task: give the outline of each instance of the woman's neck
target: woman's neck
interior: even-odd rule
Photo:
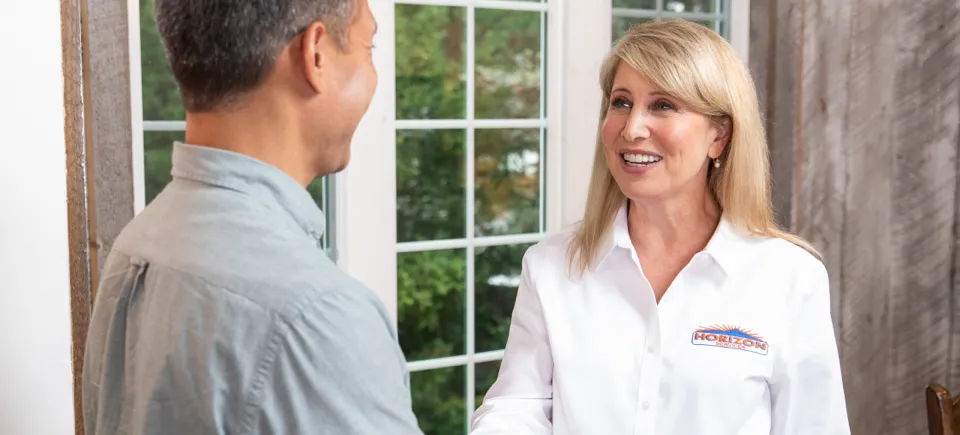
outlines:
[[[641,198],[628,200],[628,225],[631,241],[641,257],[671,253],[681,255],[697,253],[704,248],[712,236],[720,220],[721,211],[716,201],[705,188],[702,194],[667,199],[655,198]]]

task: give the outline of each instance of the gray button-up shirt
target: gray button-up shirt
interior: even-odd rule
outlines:
[[[323,215],[305,189],[277,168],[237,153],[176,143],[173,155],[173,181],[127,226],[116,241],[102,271],[88,337],[83,374],[83,416],[87,435],[142,434],[385,434],[398,435],[421,434],[411,408],[408,371],[387,313],[374,293],[340,271],[317,245],[324,228]]]

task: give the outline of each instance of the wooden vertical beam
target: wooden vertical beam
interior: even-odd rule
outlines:
[[[775,30],[776,21],[771,19],[771,11],[775,11],[777,0],[769,0],[765,1],[754,1],[750,2],[749,29],[749,48],[748,65],[757,90],[761,112],[766,117],[766,108],[770,105],[767,101],[768,97],[767,81],[772,73],[769,63],[774,57],[772,51],[775,46],[772,41]]]
[[[95,198],[91,212],[95,217],[95,225],[92,229],[95,243],[92,258],[95,262],[94,273],[98,272],[121,229],[134,217],[134,185],[132,151],[132,131],[129,33],[128,12],[128,0],[85,0],[87,4],[87,44],[89,63],[89,73],[86,77],[89,84],[88,100],[90,119],[90,139],[92,143],[92,159],[95,163],[92,179]]]
[[[889,333],[888,296],[891,290],[892,242],[890,233],[891,163],[892,138],[889,133],[890,114],[880,108],[892,104],[893,71],[882,63],[896,36],[889,28],[890,4],[858,4],[844,0],[824,6],[808,1],[803,72],[800,76],[799,147],[794,176],[798,183],[795,187],[794,230],[812,241],[823,251],[831,279],[831,294],[847,396],[848,416],[854,433],[889,433],[883,407],[879,402],[887,390],[886,363],[893,342]],[[880,32],[880,27],[888,27],[886,35]]]
[[[77,434],[83,435],[81,378],[86,337],[96,289],[98,270],[119,232],[133,217],[134,207],[132,159],[132,129],[127,0],[61,0],[65,117],[65,134],[71,281],[72,357],[74,382],[75,428]]]
[[[803,0],[770,0],[751,2],[750,57],[749,64],[760,98],[761,112],[764,116],[770,150],[772,185],[772,197],[775,213],[779,224],[789,229],[792,225],[794,194],[794,138],[796,134],[797,71],[801,59],[800,49]]]
[[[955,186],[954,207],[954,221],[953,232],[951,240],[953,244],[953,268],[951,282],[950,312],[951,320],[951,335],[948,352],[949,358],[947,385],[955,390],[960,383],[960,132],[956,139],[956,148],[958,155],[955,168],[957,175],[957,182]],[[956,38],[960,38],[960,29],[955,28],[958,24],[954,22],[954,28],[950,29]],[[956,123],[960,126],[960,108],[956,114]],[[960,106],[960,87],[957,91],[958,106]],[[960,47],[955,47],[955,50],[960,51]]]
[[[82,0],[61,0],[62,63],[64,78],[64,124],[67,182],[68,235],[69,245],[71,319],[72,331],[72,365],[75,419],[75,430],[78,435],[83,435],[81,378],[86,337],[92,304],[92,280],[90,254],[87,143],[85,132],[82,32]]]
[[[803,4],[800,34],[800,59],[796,67],[794,130],[792,158],[790,173],[792,184],[791,230],[809,240],[821,253],[830,276],[832,317],[839,337],[842,324],[843,249],[841,244],[845,216],[843,199],[846,189],[846,156],[844,146],[849,82],[850,78],[848,68],[849,46],[841,41],[849,41],[851,8],[847,1],[825,3],[809,2]]]

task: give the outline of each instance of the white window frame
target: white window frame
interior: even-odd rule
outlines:
[[[748,61],[749,51],[750,0],[718,0],[721,5],[721,16],[729,30],[725,36],[738,54],[745,63]],[[628,18],[680,18],[684,19],[712,21],[717,19],[718,14],[712,13],[683,12],[679,13],[664,11],[664,0],[657,0],[653,9],[612,8],[612,16]]]
[[[488,7],[517,9],[517,2],[497,0],[369,0],[380,29],[375,39],[374,61],[380,78],[377,91],[370,108],[361,123],[353,140],[353,160],[338,179],[338,216],[340,264],[343,269],[363,282],[380,296],[395,321],[397,313],[396,236],[396,115],[394,7],[396,3],[436,5]],[[569,25],[566,17],[572,16],[610,29],[610,8],[590,0],[549,0],[547,4],[547,70],[549,75],[547,93],[547,149],[545,165],[546,229],[548,234],[581,217],[597,124],[589,122],[562,122],[566,119],[595,119],[599,111],[600,96],[596,75],[604,52],[609,49],[609,38],[600,36],[600,31],[580,33],[575,39],[564,31]],[[528,121],[481,120],[472,122],[474,127],[487,124],[510,127],[541,127]],[[522,243],[536,241],[527,236],[501,236],[487,239],[493,244],[504,242]],[[561,143],[587,143],[578,149],[563,148]],[[399,121],[399,127],[417,127],[417,121]],[[582,189],[581,195],[561,194]],[[460,244],[456,240],[430,243]],[[467,168],[467,177],[472,176],[472,168]],[[518,3],[538,7],[537,3]]]
[[[133,172],[132,177],[134,183],[134,214],[139,214],[145,207],[144,132],[141,57],[140,45],[140,8],[138,0],[127,0],[127,12],[130,71],[130,111],[132,139],[131,137],[132,151],[131,155]]]
[[[467,250],[466,319],[466,354],[407,363],[411,371],[465,366],[467,414],[469,420],[475,407],[475,364],[502,359],[503,351],[476,353],[474,347],[475,328],[474,321],[474,247],[535,242],[581,217],[592,160],[597,124],[580,120],[597,118],[600,96],[596,75],[605,52],[609,49],[610,7],[594,0],[548,0],[545,4],[494,0],[369,0],[380,29],[375,39],[374,61],[380,76],[377,93],[354,138],[352,162],[338,178],[338,248],[340,266],[375,292],[382,300],[395,325],[397,320],[397,253],[401,252],[458,247]],[[545,202],[544,233],[476,238],[472,236],[474,210],[472,197],[474,170],[469,158],[465,172],[467,179],[467,239],[398,244],[396,228],[396,129],[436,125],[433,121],[396,121],[395,52],[395,4],[467,6],[467,35],[473,35],[474,8],[513,9],[547,11],[546,53],[547,89],[545,161],[541,180]],[[479,127],[543,127],[542,121],[519,120],[475,120],[471,121],[449,121],[450,126],[468,129],[466,155],[473,155],[473,142],[469,130]],[[575,38],[565,30],[571,27],[570,17],[593,24],[590,28],[608,30],[581,33]],[[467,111],[473,110],[472,62],[468,62]],[[473,37],[468,37],[466,56],[473,58]],[[562,147],[563,143],[582,144],[577,147]]]
[[[582,216],[592,164],[601,96],[598,83],[599,66],[610,47],[612,9],[610,1],[586,0],[547,0],[548,28],[547,60],[548,82],[546,181],[546,229],[548,234],[579,220]],[[395,322],[397,317],[396,224],[396,113],[394,0],[370,0],[370,5],[379,24],[374,61],[379,73],[379,85],[370,108],[361,122],[353,141],[353,158],[348,168],[338,177],[336,202],[339,262],[342,268],[378,293]],[[732,0],[729,17],[731,43],[746,63],[749,50],[749,0]],[[417,4],[498,7],[508,2],[500,0],[414,0]],[[417,121],[400,121],[401,127],[415,125]],[[566,29],[593,29],[574,34]],[[529,241],[521,236],[517,243]],[[468,167],[467,178],[473,174]],[[486,121],[473,121],[478,125]]]

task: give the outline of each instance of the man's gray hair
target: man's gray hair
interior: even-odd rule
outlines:
[[[235,102],[237,97],[259,85],[270,72],[283,48],[297,35],[315,21],[323,22],[339,47],[344,49],[357,0],[156,0],[157,25],[163,40],[167,59],[181,92],[186,110],[190,112],[206,112],[225,107]]]

